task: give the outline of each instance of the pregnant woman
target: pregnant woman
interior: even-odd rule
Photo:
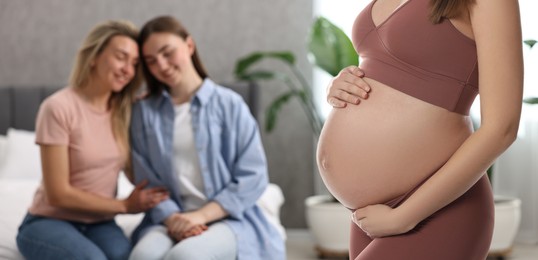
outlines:
[[[328,118],[321,134],[318,149],[318,164],[323,180],[330,191],[343,205],[352,210],[350,259],[370,260],[399,259],[485,259],[489,248],[493,225],[493,206],[491,189],[485,171],[491,164],[515,139],[520,118],[523,77],[521,34],[518,4],[515,0],[380,0],[371,2],[358,16],[353,27],[353,43],[362,60],[360,68],[345,68],[329,85],[329,102],[335,106]],[[474,134],[469,116],[469,109],[477,94],[480,94],[481,126]]]

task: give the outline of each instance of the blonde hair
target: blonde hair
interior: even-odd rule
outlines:
[[[88,85],[91,80],[92,63],[96,58],[107,46],[111,39],[115,36],[125,36],[131,38],[136,42],[138,35],[138,29],[131,22],[125,21],[107,21],[94,27],[86,37],[77,53],[73,70],[71,72],[69,82],[72,87],[80,88]],[[131,116],[131,107],[136,93],[142,82],[142,75],[139,64],[137,65],[134,77],[120,92],[114,92],[111,96],[109,102],[109,106],[111,110],[111,123],[113,133],[119,146],[126,158],[130,150],[129,139],[129,127]]]

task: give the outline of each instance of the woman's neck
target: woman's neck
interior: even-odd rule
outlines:
[[[112,92],[94,84],[91,83],[84,86],[78,87],[74,89],[78,92],[81,97],[92,107],[97,111],[101,112],[105,112],[109,110],[109,100],[111,96]]]
[[[189,102],[192,97],[203,83],[203,79],[195,72],[194,75],[185,77],[178,85],[174,86],[170,86],[170,94],[172,98],[174,104],[183,104],[181,103]]]

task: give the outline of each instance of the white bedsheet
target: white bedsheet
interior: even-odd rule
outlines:
[[[38,185],[38,181],[34,180],[24,180],[2,179],[0,183],[0,259],[24,259],[17,250],[15,239],[15,235],[17,234],[17,228],[26,212],[26,207],[20,205],[29,205],[33,196],[31,192],[25,192],[28,190],[34,190]]]

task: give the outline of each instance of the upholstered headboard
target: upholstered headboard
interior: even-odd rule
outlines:
[[[34,130],[35,124],[35,120],[41,101],[61,87],[44,86],[37,86],[35,87],[12,87],[0,88],[0,134],[5,135],[9,127],[26,130]],[[258,97],[259,93],[257,84],[250,82],[234,82],[236,83],[221,84],[232,89],[241,95],[246,102],[255,118],[257,118],[258,112]]]
[[[35,118],[40,104],[43,99],[58,89],[53,87],[27,88],[22,88],[11,87],[7,88],[0,88],[0,134],[6,134],[7,129],[10,127],[27,130],[34,130]]]

